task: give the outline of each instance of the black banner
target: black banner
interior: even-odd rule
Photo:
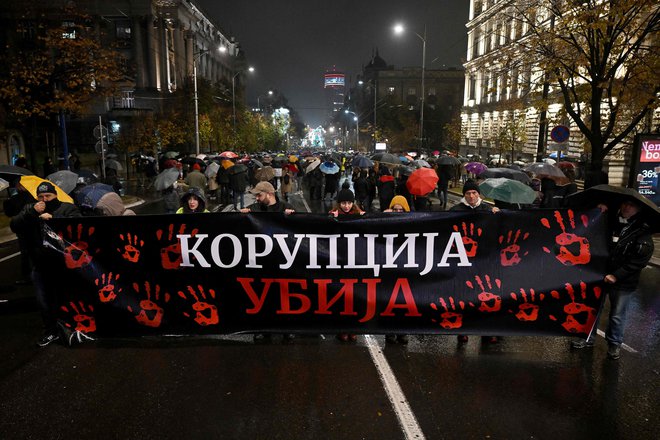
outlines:
[[[47,223],[52,229],[46,240],[53,251],[53,269],[61,322],[73,331],[101,336],[159,334],[222,334],[238,332],[375,333],[438,333],[546,335],[588,334],[592,330],[602,298],[601,282],[607,257],[605,220],[598,210],[586,212],[537,210],[523,212],[378,214],[342,221],[313,214],[250,214],[228,213],[53,219]]]

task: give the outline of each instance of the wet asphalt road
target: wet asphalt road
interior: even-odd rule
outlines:
[[[467,346],[457,346],[455,338],[447,336],[412,336],[409,345],[385,345],[382,336],[360,336],[357,345],[342,344],[331,335],[298,336],[291,344],[276,336],[270,342],[255,344],[249,335],[196,338],[148,338],[99,341],[71,349],[55,344],[41,350],[33,344],[40,334],[40,318],[30,297],[31,287],[12,285],[18,271],[18,257],[0,261],[0,298],[10,300],[10,308],[0,303],[0,415],[0,439],[62,439],[77,438],[116,439],[211,438],[234,439],[558,439],[650,439],[659,437],[660,329],[658,290],[660,269],[648,267],[643,273],[639,293],[631,308],[626,343],[637,352],[624,351],[619,362],[606,359],[606,343],[600,335],[593,350],[570,351],[568,338],[530,337],[505,337],[499,344],[489,345],[472,336]],[[381,379],[383,364],[371,351],[380,352],[402,394],[391,397],[392,379]],[[0,247],[0,260],[16,252],[15,243]],[[296,195],[292,200],[300,212],[307,208]],[[405,428],[411,416],[419,430]],[[402,398],[410,411],[400,416]],[[605,329],[603,317],[598,328]]]

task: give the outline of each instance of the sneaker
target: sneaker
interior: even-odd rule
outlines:
[[[620,346],[612,344],[610,344],[607,353],[608,358],[614,360],[616,360],[620,358]]]
[[[45,335],[42,339],[41,339],[37,342],[37,346],[44,347],[55,341],[59,340],[59,335],[53,333]]]
[[[595,343],[591,340],[585,340],[579,339],[581,340],[575,340],[571,342],[571,348],[576,349],[593,348]]]

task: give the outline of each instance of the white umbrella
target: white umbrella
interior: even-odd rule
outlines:
[[[4,179],[0,178],[0,191],[1,191],[9,187],[9,182]]]
[[[217,174],[218,170],[219,170],[220,166],[217,162],[211,162],[207,167],[204,174],[205,174],[207,178],[210,178],[212,175]]]

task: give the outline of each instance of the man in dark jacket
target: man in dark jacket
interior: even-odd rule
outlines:
[[[485,203],[484,204],[480,194],[480,189],[477,183],[472,180],[467,180],[463,187],[463,197],[458,204],[454,205],[449,211],[490,211],[494,213],[501,211],[496,207],[492,207]]]
[[[275,188],[268,182],[259,182],[250,192],[255,195],[256,202],[245,208],[240,209],[240,212],[244,213],[257,212],[283,212],[286,214],[291,214],[295,212],[292,205],[287,202],[280,201],[277,197]]]
[[[42,222],[55,218],[66,217],[80,217],[81,213],[76,206],[70,203],[63,202],[58,199],[55,187],[51,182],[45,181],[37,187],[37,202],[33,204],[28,204],[19,214],[12,218],[10,225],[12,229],[24,232],[29,243],[30,257],[33,263],[32,280],[34,284],[36,297],[41,310],[44,327],[44,334],[38,345],[43,347],[59,339],[56,323],[56,298],[47,281],[53,282],[56,277],[52,272],[53,265],[51,260],[53,256],[42,246],[41,226]]]
[[[613,226],[607,270],[604,280],[608,288],[608,294],[611,306],[606,334],[606,338],[608,345],[608,357],[614,360],[619,359],[621,346],[625,329],[627,309],[638,285],[641,272],[646,266],[654,252],[654,243],[652,237],[652,230],[646,220],[640,203],[631,198],[621,203]],[[571,343],[572,347],[578,349],[594,347],[594,332],[585,340],[576,340]],[[603,205],[599,205],[603,211],[608,209]]]

